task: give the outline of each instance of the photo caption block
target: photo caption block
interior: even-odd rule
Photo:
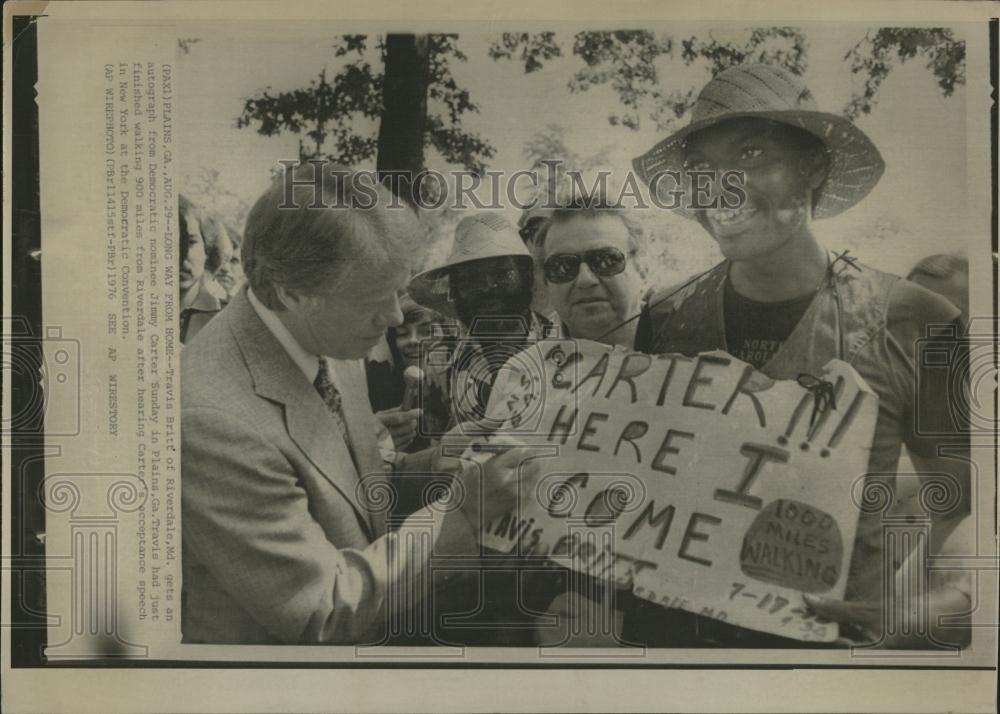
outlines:
[[[49,630],[49,659],[97,656],[149,656],[151,644],[179,642],[180,609],[179,372],[180,343],[177,337],[177,197],[175,185],[174,93],[176,40],[162,28],[113,26],[82,28],[53,20],[40,26],[46,46],[71,48],[47,53],[39,71],[42,201],[45,208],[42,230],[43,320],[47,331],[79,345],[79,383],[46,395],[46,442],[55,455],[46,460],[47,557],[51,571],[58,562],[66,566],[48,581],[48,611],[61,617]],[[79,430],[72,436],[50,428],[65,421],[73,396],[79,403]],[[71,136],[45,128],[74,115],[77,130]],[[59,158],[74,155],[72,171]]]

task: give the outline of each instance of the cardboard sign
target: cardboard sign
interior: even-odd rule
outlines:
[[[807,612],[801,593],[843,597],[859,511],[850,494],[853,481],[866,470],[879,400],[853,368],[841,361],[830,361],[822,375],[803,375],[799,381],[774,381],[727,354],[718,351],[693,357],[635,353],[586,341],[544,341],[511,360],[498,377],[488,411],[498,433],[538,447],[534,475],[521,481],[520,509],[486,525],[483,544],[499,550],[544,555],[595,577],[631,585],[635,594],[663,606],[682,609],[752,629],[810,641],[833,641],[838,627]]]

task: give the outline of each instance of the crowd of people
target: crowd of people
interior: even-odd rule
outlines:
[[[458,222],[451,251],[442,263],[412,275],[419,227],[411,212],[385,209],[282,210],[280,181],[260,198],[248,216],[244,237],[180,199],[183,369],[184,637],[188,643],[386,643],[386,626],[409,601],[399,590],[427,597],[453,614],[480,610],[464,627],[436,629],[432,639],[469,644],[538,644],[548,637],[535,622],[549,613],[567,618],[610,609],[615,627],[602,638],[571,643],[681,647],[793,647],[801,644],[644,601],[622,588],[577,587],[563,570],[522,574],[517,564],[472,578],[427,576],[430,555],[403,543],[421,528],[434,523],[430,549],[481,555],[474,536],[481,523],[510,509],[516,500],[519,448],[495,457],[476,472],[444,449],[466,443],[462,424],[482,421],[498,371],[513,355],[547,336],[558,335],[656,354],[724,350],[777,380],[818,373],[833,358],[850,362],[880,398],[868,473],[893,490],[902,449],[922,474],[950,473],[963,489],[961,505],[932,524],[932,551],[958,549],[969,508],[967,460],[942,457],[940,446],[967,450],[961,423],[928,437],[914,423],[941,423],[949,385],[921,369],[916,350],[930,325],[952,325],[960,336],[968,313],[968,264],[953,254],[922,259],[907,281],[871,268],[847,254],[825,250],[813,234],[813,222],[848,211],[866,197],[884,172],[881,154],[862,130],[846,120],[820,112],[800,79],[777,67],[750,63],[724,71],[702,89],[688,125],[634,160],[635,172],[655,191],[659,171],[744,171],[745,202],[738,208],[677,209],[704,229],[724,258],[715,268],[644,294],[634,261],[643,237],[631,209],[592,199],[526,211],[516,227],[494,212],[473,213]],[[861,514],[845,599],[806,597],[815,613],[839,623],[844,639],[903,647],[914,640],[884,641],[883,545],[878,517]],[[932,614],[965,612],[971,597],[964,580],[937,578],[929,607]],[[444,473],[446,484],[481,496],[441,509],[441,491],[427,486]],[[342,199],[353,190],[343,173],[325,166],[323,190]],[[963,642],[964,630],[935,628],[937,641]],[[307,182],[296,173],[296,204],[310,205]],[[378,484],[391,489],[391,508],[377,502]],[[932,396],[915,400],[917,382]]]
[[[242,238],[237,230],[225,224],[221,218],[200,208],[184,195],[180,195],[178,210],[179,225],[178,242],[179,251],[178,282],[180,290],[180,338],[182,343],[189,341],[221,310],[244,284],[241,259]]]

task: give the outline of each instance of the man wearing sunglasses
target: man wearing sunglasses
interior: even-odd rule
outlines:
[[[633,348],[636,315],[639,309],[641,285],[633,260],[641,231],[626,211],[599,199],[591,202],[576,201],[553,210],[534,234],[536,259],[540,262],[549,300],[568,337]],[[560,627],[539,627],[537,645],[587,647],[617,647],[622,645],[622,613],[615,604],[628,600],[628,591],[580,574],[554,568],[552,573],[531,575],[531,586],[540,600],[546,600],[544,620],[557,616]],[[608,616],[611,628],[601,624]]]
[[[536,235],[539,256],[551,303],[569,336],[633,348],[636,321],[629,319],[638,314],[641,286],[633,261],[639,229],[623,209],[597,205],[587,206],[581,203],[556,209]]]

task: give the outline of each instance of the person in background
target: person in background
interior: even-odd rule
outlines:
[[[434,322],[437,318],[435,313],[417,304],[404,291],[399,298],[404,318],[401,325],[388,328],[384,337],[368,356],[365,362],[370,401],[373,408],[389,429],[397,450],[413,453],[431,446],[431,439],[417,434],[417,420],[427,407],[423,402],[420,382],[424,372],[421,362],[421,350],[426,350],[431,343]],[[405,398],[409,403],[403,404]]]
[[[542,201],[541,196],[533,206],[524,210],[521,215],[518,222],[518,232],[535,261],[533,284],[532,310],[552,321],[555,321],[554,312],[548,294],[538,252],[538,234],[554,210]]]
[[[218,281],[217,276],[229,263],[235,250],[235,246],[230,237],[230,232],[220,217],[210,212],[203,211],[202,218],[202,234],[204,238],[206,247],[206,256],[205,273],[203,277],[204,287],[208,289],[210,293],[217,297],[223,306],[228,300],[228,293]]]
[[[524,226],[532,229],[531,243],[544,290],[565,337],[591,340],[612,346],[633,347],[636,321],[640,307],[641,281],[633,263],[642,231],[625,209],[610,206],[598,196],[551,209]],[[591,647],[616,647],[624,645],[622,634],[623,615],[617,604],[631,592],[627,585],[623,588],[550,563],[547,568],[527,573],[524,580],[526,593],[521,600],[535,604],[546,613],[537,620],[536,644],[546,646]],[[508,389],[507,380],[500,380],[494,388],[502,393]]]
[[[961,310],[964,319],[968,321],[969,309],[969,266],[967,257],[954,254],[936,254],[920,260],[907,275],[907,279],[920,285],[944,297]]]
[[[518,221],[518,232],[527,247],[533,246],[538,233],[547,220],[551,215],[554,209],[541,205],[536,204],[530,208],[524,210],[521,215]]]
[[[417,422],[429,405],[422,395],[422,377],[421,356],[432,340],[432,328],[437,317],[435,313],[417,304],[404,291],[400,296],[400,305],[403,316],[402,324],[388,328],[384,337],[371,351],[365,361],[369,399],[373,410],[391,435],[395,451],[411,454],[416,454],[433,447],[438,441],[425,435],[429,432],[418,433]],[[393,475],[397,499],[392,512],[394,523],[427,504],[428,488],[435,480],[435,476],[413,473]],[[439,417],[438,424],[447,423],[447,413],[443,404],[437,409],[444,412],[442,421]],[[386,460],[392,461],[394,457],[388,456]]]
[[[449,406],[451,424],[483,421],[493,385],[501,368],[511,357],[541,339],[552,324],[532,311],[533,258],[512,224],[495,213],[480,213],[463,218],[456,228],[453,249],[444,264],[414,276],[407,290],[417,303],[459,322],[457,334],[433,350],[435,357],[426,364],[425,399],[439,400]],[[485,550],[483,560],[491,562],[456,600],[458,608],[449,618],[462,623],[441,630],[447,640],[468,645],[534,645],[537,618],[525,610],[527,584],[522,564],[508,555]],[[538,605],[529,606],[537,612]]]
[[[222,302],[218,296],[221,290],[214,281],[214,274],[223,264],[228,262],[232,251],[228,235],[220,221],[205,214],[182,195],[179,200],[180,244],[182,248],[180,252],[181,268],[179,272],[181,289],[180,338],[183,344],[190,342],[197,334],[222,308]]]
[[[459,319],[459,333],[453,341],[450,357],[429,369],[430,388],[440,391],[442,400],[450,406],[451,425],[469,421],[478,422],[482,420],[497,371],[512,356],[540,339],[551,323],[531,309],[534,280],[532,256],[512,225],[495,213],[480,213],[463,219],[457,226],[452,251],[444,264],[414,276],[409,285],[409,293],[417,303],[445,316]]]
[[[641,230],[624,209],[598,203],[578,204],[556,208],[535,234],[536,252],[550,302],[568,337],[583,338],[631,349],[633,345],[642,287],[634,262]]]
[[[434,338],[434,327],[440,318],[435,312],[419,305],[408,295],[404,295],[401,301],[401,308],[405,319],[402,324],[390,329],[393,344],[404,369],[411,366],[421,367],[421,355]]]
[[[366,361],[370,400],[376,412],[399,407],[404,400],[405,386],[404,373],[410,366],[420,368],[421,342],[426,350],[432,338],[432,329],[436,316],[434,312],[417,304],[405,292],[399,297],[403,315],[403,324],[387,329],[385,337],[373,350]],[[401,450],[407,445],[396,443]]]
[[[232,299],[245,282],[242,266],[242,255],[241,251],[242,241],[242,236],[232,227],[225,225],[225,229],[232,249],[229,260],[222,264],[215,274],[215,281],[226,294],[222,301],[225,305]]]
[[[201,215],[193,203],[183,195],[178,196],[178,216],[179,224],[178,255],[179,259],[178,278],[180,304],[182,311],[190,306],[198,297],[202,276],[205,270],[206,252],[201,229]]]
[[[949,393],[947,384],[938,384],[936,396],[915,397],[920,346],[929,326],[954,324],[954,334],[961,334],[961,312],[945,299],[913,283],[862,265],[846,253],[831,254],[818,243],[812,222],[844,212],[864,199],[880,179],[885,163],[869,137],[846,118],[818,111],[812,94],[799,77],[779,67],[751,63],[730,68],[716,75],[702,90],[692,110],[692,122],[633,161],[637,173],[653,190],[670,188],[665,170],[681,175],[680,190],[688,193],[678,211],[699,223],[720,248],[725,260],[709,271],[651,297],[638,327],[639,348],[650,353],[675,352],[690,355],[721,348],[775,379],[795,379],[801,374],[820,375],[831,358],[848,362],[878,395],[880,403],[866,479],[899,498],[895,487],[900,450],[904,443],[923,480],[944,473],[956,486],[955,507],[945,514],[933,514],[929,552],[936,553],[969,510],[968,428],[960,423],[941,439],[918,434],[914,423],[939,422]],[[884,549],[881,514],[861,512],[844,601],[806,594],[805,601],[817,615],[838,622],[846,640],[892,647],[928,644],[916,639],[919,625],[907,619],[897,640],[881,639],[886,610],[904,607],[883,601],[882,583],[900,569]],[[650,646],[796,646],[796,641],[763,634],[683,611],[664,608],[638,600],[626,614],[625,637]],[[938,613],[958,614],[953,600],[930,593],[930,633],[939,640],[963,641],[968,631],[939,621]],[[728,206],[721,200],[722,175],[731,169],[742,173],[742,200]],[[715,205],[694,199],[686,181],[696,186],[692,172],[708,173]],[[920,384],[940,383],[946,369],[921,376]],[[939,448],[947,446],[957,456],[950,458]],[[844,474],[846,489],[856,475]],[[919,608],[903,608],[910,619]]]

